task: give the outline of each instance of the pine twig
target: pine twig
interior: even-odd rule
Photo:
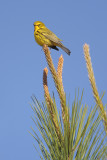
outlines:
[[[59,76],[58,76],[53,63],[50,53],[49,49],[46,44],[45,46],[44,44],[43,48],[47,62],[53,78],[56,88],[60,98],[60,101],[62,109],[62,116],[63,120],[65,120],[65,113],[67,113],[67,109],[66,104],[65,93],[63,89],[62,91],[62,84],[60,80]],[[66,117],[67,120],[69,118],[67,117]]]
[[[49,92],[48,88],[47,79],[48,70],[46,67],[43,72],[43,84],[45,95],[45,96],[47,103],[48,111],[49,111],[52,118],[53,123],[55,127],[57,135],[58,135],[60,141],[61,132],[60,134],[60,128],[59,128],[57,116],[54,109],[54,105]]]
[[[86,61],[86,65],[87,67],[89,80],[91,85],[94,97],[96,102],[100,109],[104,122],[105,130],[107,134],[107,119],[106,110],[105,112],[104,107],[101,99],[98,92],[96,84],[93,70],[92,66],[91,59],[89,51],[89,47],[86,43],[83,48],[84,50],[84,56]]]

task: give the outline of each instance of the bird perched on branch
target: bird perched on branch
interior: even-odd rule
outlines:
[[[40,21],[36,21],[35,23],[34,21],[34,36],[37,43],[41,46],[43,46],[45,44],[49,47],[56,50],[60,50],[56,47],[59,47],[63,50],[69,55],[70,55],[71,51],[64,46],[61,42],[62,40],[58,38],[55,34],[46,27],[45,24]]]

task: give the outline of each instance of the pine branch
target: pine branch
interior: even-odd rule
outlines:
[[[96,102],[100,109],[102,117],[104,121],[104,124],[106,133],[107,135],[107,119],[106,110],[105,112],[104,107],[101,99],[98,92],[96,84],[93,70],[92,66],[91,59],[89,51],[89,47],[86,43],[83,48],[84,48],[84,55],[86,62],[88,73],[89,80],[91,85],[94,97]]]
[[[56,88],[60,98],[60,101],[62,109],[62,116],[63,120],[67,119],[65,120],[69,121],[68,119],[68,115],[65,119],[65,115],[67,115],[68,109],[67,111],[66,102],[65,93],[63,88],[62,81],[62,77],[61,72],[62,74],[62,68],[61,68],[63,65],[63,57],[60,58],[59,61],[57,73],[56,71],[51,57],[49,49],[45,44],[43,47],[43,48],[47,62],[53,78]],[[62,61],[62,65],[61,63]],[[59,72],[59,76],[58,74]]]

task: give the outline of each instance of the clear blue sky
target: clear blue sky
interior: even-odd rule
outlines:
[[[35,125],[31,119],[33,113],[28,102],[31,102],[31,95],[34,94],[40,100],[44,100],[44,95],[42,83],[42,78],[43,70],[47,65],[44,54],[40,46],[35,43],[33,32],[34,32],[33,23],[38,20],[44,22],[46,26],[56,34],[59,38],[63,39],[63,44],[69,48],[72,53],[70,57],[60,49],[59,52],[51,50],[51,54],[56,68],[57,66],[58,58],[62,53],[64,58],[63,81],[65,90],[68,96],[70,95],[71,105],[75,95],[75,89],[80,88],[80,92],[84,87],[84,94],[83,103],[87,103],[90,107],[95,104],[92,94],[92,92],[88,78],[83,52],[83,44],[87,42],[90,46],[90,52],[97,85],[99,93],[103,91],[107,91],[107,0],[100,1],[96,0],[85,1],[87,0],[76,1],[70,0],[56,0],[52,1],[48,0],[17,0],[19,1],[11,0],[5,0],[0,2],[0,160],[39,160],[38,155],[33,146],[33,142],[37,146],[34,140],[28,131],[31,131],[30,127]],[[53,81],[49,71],[48,77],[48,81],[50,93],[56,92]],[[105,105],[107,102],[107,92],[103,99]]]

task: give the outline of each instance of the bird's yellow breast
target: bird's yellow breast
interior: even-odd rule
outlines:
[[[41,33],[35,32],[34,31],[34,36],[37,43],[41,46],[43,46],[45,44],[49,46],[52,46],[52,42],[48,39],[44,37]]]
[[[44,46],[42,45],[47,44],[48,46],[52,46],[53,45],[51,41],[45,37],[43,35],[40,28],[37,26],[35,26],[34,35],[36,41],[40,46]]]

